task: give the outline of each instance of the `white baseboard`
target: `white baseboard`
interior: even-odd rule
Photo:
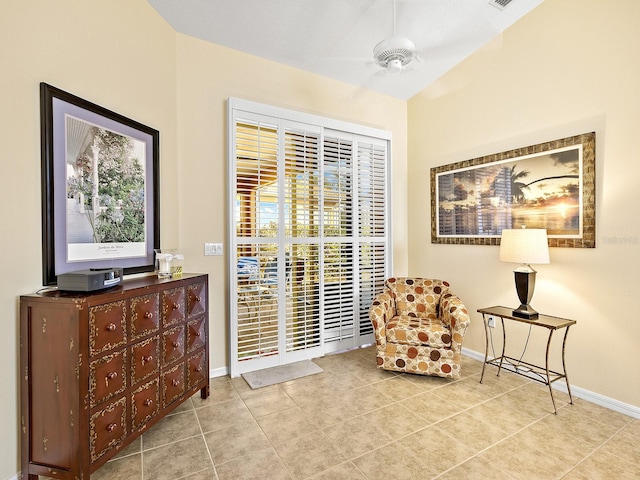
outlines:
[[[219,367],[221,368],[211,369],[210,370],[209,378],[215,378],[225,376],[229,374],[229,368],[227,367]]]
[[[585,389],[571,384],[571,388],[572,396],[576,397],[637,419],[640,419],[640,407],[624,403],[617,400]],[[462,354],[479,361],[484,361],[484,354],[462,347]],[[568,393],[565,382],[554,382],[551,387],[564,393]]]

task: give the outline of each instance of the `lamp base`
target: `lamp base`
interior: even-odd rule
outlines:
[[[512,315],[515,317],[533,320],[537,319],[539,316],[538,312],[533,309],[530,305],[526,304],[522,304],[517,308],[512,311]]]
[[[533,320],[538,318],[538,314],[529,304],[532,298],[534,290],[536,277],[536,271],[528,265],[523,265],[514,271],[516,290],[521,303],[519,307],[512,311],[513,316],[515,317]]]

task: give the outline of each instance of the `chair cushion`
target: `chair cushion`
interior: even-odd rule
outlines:
[[[392,318],[386,325],[386,338],[388,342],[395,343],[413,345],[423,345],[435,348],[451,348],[451,336],[449,328],[433,315],[429,317],[418,317],[410,315],[400,315]]]
[[[419,317],[428,318],[439,314],[438,308],[441,296],[448,290],[449,284],[443,281],[434,279],[430,279],[398,277],[399,278],[391,278],[386,281],[386,285],[391,291],[395,299],[396,308],[398,315],[411,315]]]

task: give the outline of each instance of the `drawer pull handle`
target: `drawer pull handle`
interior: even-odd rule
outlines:
[[[115,331],[117,327],[116,326],[114,323],[110,323],[106,326],[106,330],[111,332]]]
[[[152,361],[153,360],[153,356],[151,355],[147,355],[149,356],[143,356],[142,359],[142,363],[144,366],[144,364]]]
[[[177,341],[174,341],[172,344],[172,345],[174,348],[178,348],[180,345],[181,344]]]
[[[198,330],[195,334],[196,337],[200,337],[201,336],[201,332],[199,331]]]
[[[173,309],[176,310],[180,310],[180,304],[178,303],[173,303]]]
[[[105,378],[105,385],[108,389],[109,384],[109,380],[113,380],[113,379],[117,378],[118,375],[117,372],[111,372],[107,374]]]
[[[180,381],[177,379],[173,379],[172,382],[172,386],[176,387],[176,386],[180,385]]]
[[[107,378],[110,379],[118,378],[116,377],[118,376],[117,372],[111,372],[107,374]]]
[[[153,400],[151,399],[146,399],[144,402],[144,406],[147,406],[148,407],[152,405],[153,404]]]
[[[199,373],[203,371],[201,370],[203,370],[201,366],[199,366],[195,368],[195,371]]]
[[[154,315],[153,312],[145,312],[143,316],[144,316],[145,319],[152,319]]]
[[[200,296],[197,296],[196,294],[195,298],[195,302],[200,303],[201,301],[201,300]]]
[[[107,426],[107,430],[108,432],[112,432],[117,428],[117,424],[113,423],[112,423]]]

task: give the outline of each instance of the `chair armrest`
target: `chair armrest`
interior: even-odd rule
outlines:
[[[451,292],[447,292],[441,297],[440,304],[440,309],[442,321],[450,328],[452,340],[452,350],[461,351],[462,341],[470,322],[470,318],[467,309],[459,297]]]
[[[396,311],[395,300],[388,290],[384,290],[375,297],[369,310],[369,316],[372,323],[377,345],[384,345],[386,342],[386,327],[387,321],[396,315]]]

